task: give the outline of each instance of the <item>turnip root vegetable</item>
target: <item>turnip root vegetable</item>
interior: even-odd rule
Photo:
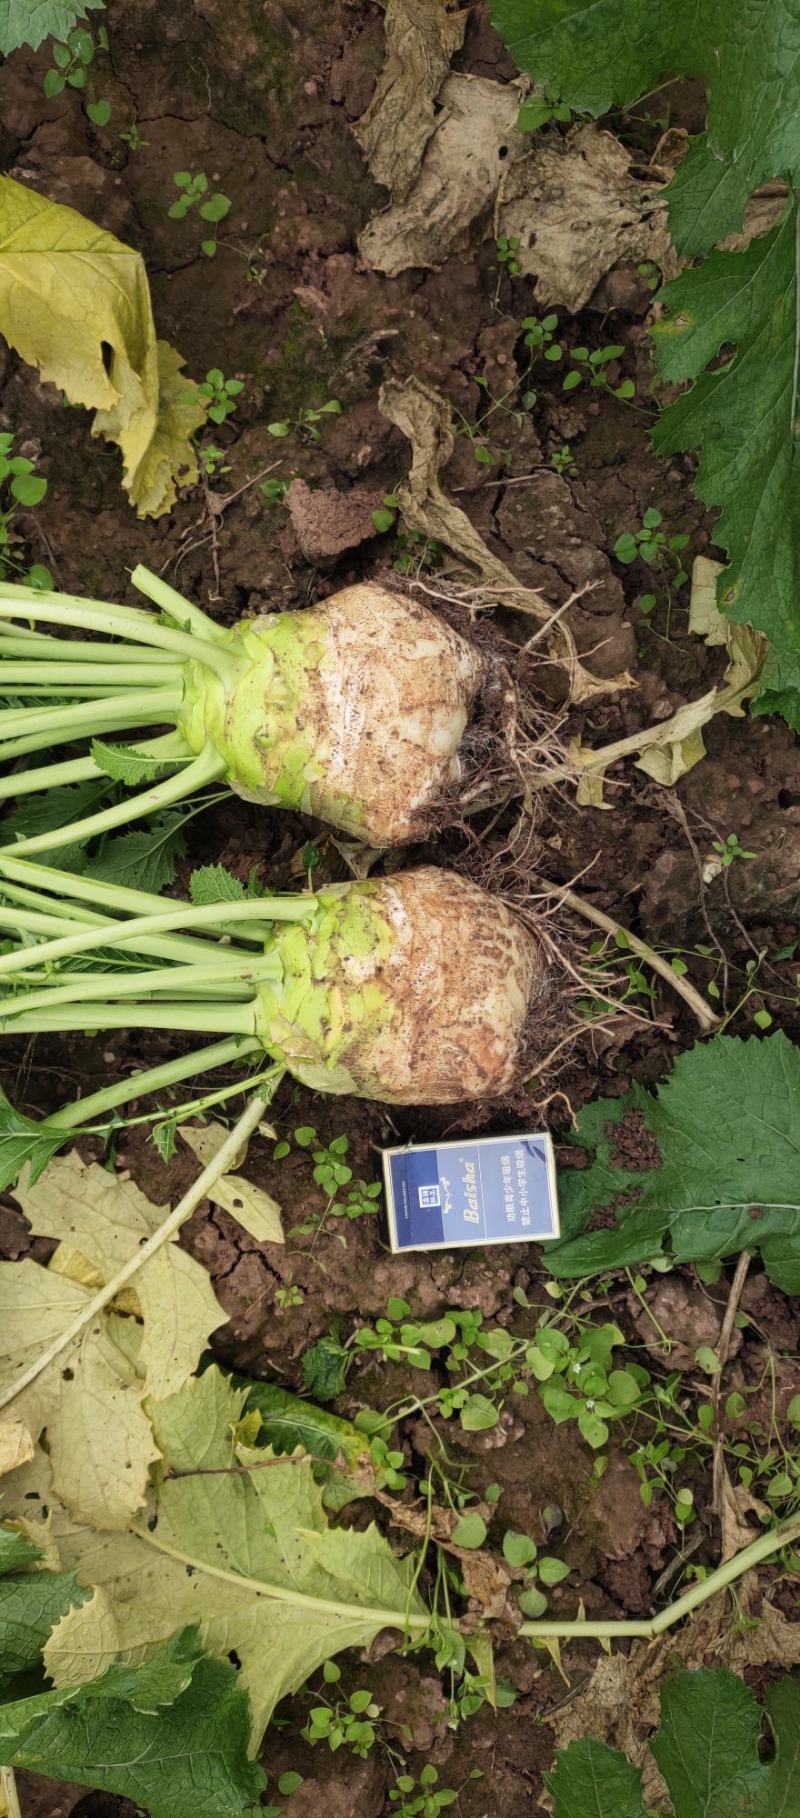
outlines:
[[[311,608],[251,618],[225,631],[159,579],[139,567],[132,579],[162,610],[163,614],[0,584],[0,692],[16,704],[0,712],[0,762],[64,744],[167,723],[173,730],[133,749],[118,775],[127,782],[164,780],[82,820],[19,842],[14,851],[34,853],[84,839],[179,801],[204,784],[221,779],[246,800],[304,810],[377,847],[418,838],[442,817],[442,804],[457,797],[462,772],[461,744],[490,665],[483,655],[425,606],[372,583],[350,587]],[[119,760],[94,747],[92,755],[38,766],[0,779],[0,799],[116,773]],[[93,640],[69,640],[20,629],[13,619],[93,632]]]
[[[133,1097],[238,1055],[267,1054],[312,1088],[405,1104],[449,1103],[506,1093],[525,1073],[533,1046],[534,1019],[545,993],[542,957],[535,936],[504,904],[460,876],[432,868],[403,871],[385,878],[336,885],[308,895],[192,905],[31,864],[2,854],[0,858],[0,927],[15,945],[0,956],[0,1033],[144,1027],[211,1032],[229,1038],[210,1049],[127,1080],[60,1112],[46,1127],[69,1129]]]

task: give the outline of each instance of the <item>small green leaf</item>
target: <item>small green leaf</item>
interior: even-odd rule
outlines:
[[[31,473],[15,475],[10,484],[10,490],[19,503],[25,506],[34,506],[42,501],[47,491],[47,480]]]
[[[498,1409],[487,1397],[479,1393],[474,1393],[469,1395],[460,1413],[461,1426],[467,1431],[473,1432],[488,1430],[494,1427],[499,1419]]]
[[[544,1615],[547,1609],[547,1598],[534,1586],[521,1591],[518,1599],[520,1608],[524,1615],[531,1619],[537,1619]]]
[[[295,1771],[289,1770],[280,1775],[277,1782],[278,1792],[284,1797],[289,1797],[303,1785],[303,1776]]]
[[[89,102],[86,106],[86,114],[95,125],[102,128],[107,125],[111,117],[112,111],[111,103],[106,99],[101,99],[95,102]]]
[[[568,1576],[571,1569],[567,1563],[553,1556],[544,1555],[539,1559],[537,1570],[540,1581],[550,1587],[561,1582]]]
[[[230,211],[231,203],[229,199],[219,192],[215,192],[209,199],[200,206],[199,213],[203,220],[213,223],[217,223],[223,220]]]
[[[507,1529],[503,1539],[503,1555],[509,1565],[516,1567],[526,1566],[536,1559],[538,1550],[535,1544],[527,1535]]]

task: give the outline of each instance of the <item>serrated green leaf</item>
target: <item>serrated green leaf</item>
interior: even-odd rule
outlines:
[[[795,48],[800,22],[800,0],[705,0],[701,8],[692,0],[527,0],[492,0],[492,18],[519,66],[575,110],[598,115],[658,88],[663,78],[684,75],[700,77],[707,85],[709,153],[704,146],[705,172],[701,193],[685,184],[671,196],[670,224],[678,250],[687,255],[706,251],[721,237],[741,227],[745,204],[755,188],[768,177],[786,177],[794,185],[800,176],[800,71]]]
[[[687,271],[662,292],[666,313],[654,329],[660,371],[670,380],[694,378],[695,384],[665,411],[654,432],[654,448],[663,454],[700,447],[701,459],[693,486],[704,502],[722,507],[714,538],[731,560],[720,578],[718,600],[726,615],[738,623],[750,622],[769,637],[771,646],[759,685],[755,711],[775,710],[775,696],[792,695],[800,686],[800,520],[796,433],[797,401],[795,351],[800,306],[795,255],[797,208],[793,206],[777,228],[739,252],[715,252],[701,267]],[[723,346],[736,350],[717,370],[707,370]]]
[[[91,744],[91,756],[100,771],[111,779],[128,787],[135,787],[141,784],[172,773],[181,767],[181,760],[163,760],[138,752],[134,746],[113,745],[101,740],[93,740]]]
[[[63,1564],[96,1590],[94,1598],[61,1621],[45,1652],[46,1668],[58,1686],[98,1674],[121,1655],[140,1659],[159,1645],[166,1624],[199,1623],[203,1645],[217,1654],[236,1653],[253,1708],[254,1741],[258,1739],[276,1701],[342,1648],[367,1646],[382,1628],[410,1626],[417,1636],[427,1630],[429,1617],[413,1584],[414,1558],[399,1559],[374,1525],[362,1530],[330,1527],[309,1459],[270,1459],[265,1450],[235,1442],[246,1396],[213,1365],[177,1393],[147,1407],[155,1445],[166,1463],[152,1489],[152,1506],[128,1532],[98,1532],[78,1524],[58,1507],[44,1454],[6,1479],[8,1514],[22,1510],[35,1540],[47,1510]]]
[[[780,1032],[765,1039],[721,1037],[683,1053],[655,1096],[638,1089],[625,1100],[598,1101],[579,1120],[577,1141],[597,1148],[594,1164],[579,1174],[562,1175],[567,1239],[548,1249],[548,1267],[555,1278],[581,1276],[658,1258],[668,1242],[677,1260],[710,1262],[748,1250],[759,1250],[770,1278],[787,1293],[800,1293],[800,1204],[796,1160],[800,1134],[800,1051]],[[662,1165],[645,1173],[631,1173],[610,1161],[613,1140],[604,1129],[631,1108],[638,1110],[657,1143]],[[592,1214],[614,1201],[615,1225],[580,1235]],[[544,1384],[541,1397],[554,1385]]]
[[[557,1755],[554,1771],[544,1776],[545,1785],[555,1800],[554,1818],[647,1818],[643,1802],[641,1772],[616,1751],[593,1739],[580,1739]]]
[[[192,903],[196,906],[207,906],[221,902],[236,902],[245,899],[245,890],[243,884],[220,863],[197,868],[192,872],[189,882],[189,890]]]
[[[107,804],[110,792],[109,783],[88,780],[81,783],[43,790],[21,798],[3,822],[3,843],[10,843],[17,838],[33,836],[59,828],[94,811],[102,801]],[[59,866],[63,868],[63,860],[59,851]]]
[[[29,1180],[34,1183],[41,1175],[49,1160],[69,1138],[70,1132],[62,1130],[49,1130],[47,1123],[30,1119],[15,1109],[4,1092],[0,1091],[0,1191],[15,1184],[23,1167],[28,1164],[30,1169]]]
[[[650,1746],[671,1794],[677,1818],[762,1818],[776,1818],[777,1813],[800,1809],[800,1687],[786,1680],[771,1688],[766,1701],[778,1749],[778,1759],[764,1764],[757,1755],[763,1717],[752,1690],[730,1672],[721,1670],[677,1674],[662,1690],[661,1729]]]
[[[304,1386],[316,1401],[325,1403],[334,1400],[342,1391],[345,1385],[349,1365],[352,1358],[352,1352],[345,1348],[334,1335],[325,1335],[303,1353],[302,1368]]]
[[[262,1769],[246,1758],[250,1710],[233,1665],[200,1652],[194,1629],[186,1628],[141,1667],[115,1666],[87,1685],[66,1687],[0,1706],[0,1762],[116,1793],[146,1808],[151,1818],[232,1818],[251,1810],[266,1782]]]
[[[786,1678],[769,1688],[764,1700],[775,1749],[770,1760],[758,1758],[763,1714],[750,1687],[728,1670],[681,1671],[666,1683],[661,1693],[661,1726],[649,1745],[670,1793],[674,1818],[788,1818],[800,1810],[800,1686]],[[640,1771],[617,1752],[594,1740],[580,1740],[558,1754],[553,1771],[543,1778],[555,1801],[554,1818],[645,1818]]]
[[[252,1382],[235,1376],[231,1379],[237,1387],[246,1389],[245,1415],[256,1411],[262,1422],[256,1438],[256,1446],[269,1446],[278,1455],[292,1454],[298,1447],[312,1456],[315,1480],[323,1485],[323,1504],[334,1511],[357,1498],[371,1493],[375,1483],[369,1448],[364,1435],[350,1422],[272,1383]]]
[[[26,44],[35,50],[48,36],[64,41],[78,19],[85,19],[89,11],[104,7],[104,0],[0,0],[0,53],[4,56]]]
[[[86,875],[107,882],[131,886],[147,892],[158,893],[175,880],[176,862],[185,852],[184,826],[186,816],[179,812],[170,812],[148,823],[147,828],[105,840],[100,853],[90,859],[85,867]]]
[[[38,1665],[43,1648],[54,1626],[72,1605],[84,1602],[89,1594],[77,1584],[74,1573],[53,1572],[39,1568],[40,1551],[17,1530],[2,1527],[0,1531],[0,1687],[5,1693],[15,1676]]]

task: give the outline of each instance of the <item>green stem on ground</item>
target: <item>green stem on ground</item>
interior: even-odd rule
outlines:
[[[0,800],[50,789],[96,778],[105,780],[110,788],[113,780],[97,766],[92,756],[35,767],[0,779]],[[192,755],[179,733],[171,732],[160,737],[137,744],[135,748],[137,755],[153,757],[159,761],[189,763]]]
[[[152,713],[138,716],[134,722],[128,714],[120,712],[118,700],[114,705],[105,706],[101,715],[98,711],[98,702],[93,703],[92,723],[87,729],[88,736],[97,737],[113,732],[131,730],[134,724],[145,725],[152,720]],[[5,764],[37,751],[53,750],[54,746],[62,741],[53,737],[50,730],[0,742],[0,763]],[[175,737],[174,732],[164,736]]]
[[[653,1640],[664,1633],[709,1599],[730,1586],[748,1571],[771,1557],[783,1547],[800,1540],[800,1517],[794,1516],[766,1534],[759,1537],[720,1566],[704,1580],[697,1582],[678,1599],[649,1620],[589,1621],[532,1620],[523,1622],[517,1633],[533,1639],[613,1639],[630,1637]]]
[[[46,1126],[67,1130],[77,1128],[135,1098],[142,1098],[163,1090],[188,1078],[263,1052],[262,1044],[254,1038],[250,1040],[235,1036],[173,1060],[139,1072],[125,1080],[101,1089],[85,1098],[77,1100],[63,1107],[46,1121]],[[277,1069],[281,1076],[284,1069]]]
[[[3,744],[18,737],[47,732],[55,735],[54,743],[63,743],[74,738],[93,735],[98,715],[112,713],[118,717],[123,713],[130,716],[130,723],[146,723],[173,718],[179,709],[182,697],[182,688],[168,687],[160,689],[139,689],[68,705],[62,704],[40,708],[30,707],[0,710],[0,739]],[[0,744],[0,759],[4,755]]]
[[[175,1208],[152,1235],[105,1286],[94,1295],[78,1314],[16,1379],[0,1395],[0,1409],[7,1406],[46,1369],[115,1298],[139,1270],[172,1238],[225,1172],[256,1129],[272,1095],[260,1094],[251,1100],[217,1152]],[[281,1069],[276,1071],[273,1094],[283,1074]]]
[[[157,814],[165,808],[178,803],[196,790],[224,775],[225,763],[210,741],[194,760],[175,774],[110,807],[56,829],[15,842],[12,849],[15,854],[30,853],[52,850],[64,845],[83,841],[143,816]]]
[[[225,640],[226,632],[213,619],[162,578],[142,564],[138,564],[133,570],[131,576],[132,584],[153,603],[179,623],[185,622],[189,624],[193,633],[203,639],[218,642]]]
[[[255,1033],[255,1011],[253,1001],[245,1005],[221,1001],[198,1004],[174,1000],[166,1004],[151,1002],[145,1005],[92,1004],[91,1010],[85,1013],[79,1008],[54,1009],[52,1013],[34,1011],[0,1019],[0,1035],[33,1034],[75,1031],[91,1033],[101,1029],[162,1029],[188,1033],[230,1033],[251,1036]]]
[[[116,973],[103,972],[96,976],[82,972],[65,983],[54,983],[37,990],[24,990],[15,995],[0,996],[0,1019],[12,1018],[17,1011],[26,1015],[42,1009],[59,1009],[67,1004],[104,1002],[108,1008],[120,998],[137,997],[146,998],[152,993],[169,993],[171,998],[183,1000],[187,993],[213,986],[216,997],[226,996],[231,984],[249,987],[247,994],[251,998],[258,983],[280,979],[283,970],[277,955],[262,956],[235,954],[227,957],[224,949],[215,953],[212,948],[203,964],[183,964],[178,970],[171,964],[152,969]],[[91,1012],[86,1019],[87,1026],[91,1026]]]
[[[127,644],[116,641],[110,646],[105,640],[94,643],[87,640],[56,637],[12,627],[0,620],[0,666],[9,657],[22,660],[33,674],[39,663],[48,660],[60,663],[66,660],[81,665],[107,664],[111,656],[115,665],[140,665],[144,662],[160,662],[181,667],[185,659],[176,653],[163,652],[157,657],[140,644]]]
[[[62,934],[66,936],[91,928],[101,931],[119,925],[106,917],[78,909],[72,904],[64,905],[62,914],[56,915],[48,899],[38,899],[45,904],[45,913],[41,913],[35,899],[32,907],[21,910],[15,905],[20,898],[34,899],[34,893],[20,890],[14,885],[2,884],[0,888],[0,927],[7,926],[16,932],[51,935]],[[214,943],[194,938],[168,934],[157,938],[142,938],[137,944],[136,951],[149,958],[156,958],[183,965],[208,959],[215,951]],[[40,945],[34,944],[27,948],[27,963],[21,965],[14,977],[27,977],[31,972],[47,975],[47,968],[39,964]],[[1,900],[3,893],[13,899],[13,910]],[[100,941],[101,947],[110,945],[109,941]],[[243,954],[252,951],[242,949]]]
[[[64,642],[65,655],[60,660],[32,661],[5,661],[0,645],[0,692],[8,686],[13,692],[20,683],[34,688],[41,684],[63,685],[66,690],[74,684],[131,688],[161,681],[174,684],[182,675],[184,668],[182,659],[162,654],[152,657],[142,652],[138,664],[126,663],[118,664],[114,659],[114,646],[109,646],[104,663],[94,663],[88,671],[84,663],[71,658],[71,644]]]
[[[232,1084],[182,1102],[175,1106],[120,1119],[110,1119],[103,1123],[92,1123],[80,1126],[82,1133],[106,1137],[112,1133],[149,1124],[154,1126],[166,1123],[181,1125],[194,1116],[199,1116],[234,1097],[255,1091],[265,1082],[271,1082],[276,1070],[276,1063],[261,1071]],[[261,1043],[253,1043],[254,1047],[263,1054]],[[240,1049],[243,1053],[248,1044],[242,1041]]]
[[[237,660],[210,641],[163,626],[154,615],[140,608],[124,608],[67,594],[38,592],[1,585],[0,590],[0,619],[33,618],[43,623],[73,627],[148,645],[206,665],[217,673],[228,684],[240,670]],[[24,606],[19,601],[19,593],[26,595]]]
[[[16,859],[15,848],[0,848],[0,877],[10,877],[13,881],[51,891],[57,906],[55,913],[73,913],[64,909],[63,898],[71,898],[107,908],[120,914],[159,915],[170,909],[191,911],[192,905],[182,905],[160,895],[75,874],[60,873],[56,868]],[[227,914],[230,905],[221,903],[218,907],[218,924],[205,924],[209,932],[231,934],[230,921]],[[269,931],[270,912],[266,910],[264,927],[252,929],[245,924],[239,939],[264,939]],[[107,918],[87,914],[87,919],[105,922]],[[50,907],[47,896],[39,896],[39,902]],[[270,899],[249,899],[252,906],[257,901],[265,903]],[[301,901],[296,897],[282,900]]]
[[[0,955],[0,975],[4,976],[25,969],[34,957],[36,965],[99,948],[125,946],[136,948],[142,938],[184,928],[191,932],[197,929],[213,928],[221,921],[220,904],[196,906],[176,903],[158,915],[135,916],[126,922],[106,922],[99,928],[90,928],[78,934],[42,943],[33,953],[28,949]],[[309,921],[317,911],[317,899],[313,896],[291,896],[232,902],[224,906],[225,925],[241,921]]]

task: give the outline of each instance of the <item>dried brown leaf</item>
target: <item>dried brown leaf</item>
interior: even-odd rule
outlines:
[[[417,174],[426,143],[433,132],[436,122],[434,103],[454,51],[462,47],[468,11],[453,11],[446,0],[385,0],[386,59],[369,107],[352,128],[376,181],[391,189],[396,202],[404,200]]]

